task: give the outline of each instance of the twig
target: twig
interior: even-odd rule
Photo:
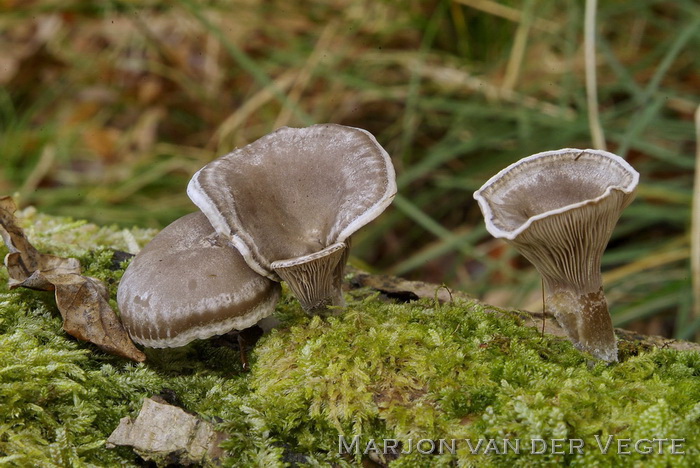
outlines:
[[[35,191],[41,182],[51,170],[56,158],[56,148],[51,145],[46,145],[42,151],[39,160],[29,175],[20,189],[18,198],[20,202],[24,202],[28,198],[29,194]]]
[[[584,45],[585,51],[585,73],[589,123],[593,146],[597,149],[606,150],[605,138],[600,121],[597,92],[595,40],[596,28],[596,18],[597,0],[586,0],[585,11]]]
[[[332,50],[331,43],[335,34],[338,30],[338,23],[335,21],[330,21],[322,31],[313,50],[305,63],[298,72],[288,94],[290,104],[294,104],[299,105],[303,93],[307,88],[312,79],[315,72],[326,56],[328,50]],[[278,128],[289,124],[295,111],[291,105],[288,104],[283,106],[272,128]]]
[[[207,146],[209,148],[218,149],[226,139],[230,138],[245,123],[248,118],[269,102],[275,100],[275,93],[272,91],[276,89],[286,93],[288,89],[292,86],[296,78],[296,72],[291,70],[281,74],[275,80],[275,85],[264,87],[258,91],[235,110],[223,121],[215,131]],[[240,144],[249,143],[247,141]]]
[[[692,209],[691,234],[691,265],[693,296],[693,314],[696,319],[700,319],[700,106],[698,106],[695,113],[696,141],[696,157],[694,185]],[[696,333],[696,339],[700,337],[700,333]]]
[[[656,268],[688,258],[689,252],[686,246],[679,248],[668,249],[663,248],[655,253],[647,255],[637,260],[607,272],[603,274],[603,279],[604,283],[611,283],[619,281],[624,278],[629,276]]]
[[[519,24],[515,36],[503,83],[502,89],[512,91],[519,79],[521,72],[529,35],[533,19],[533,9],[535,2],[534,0],[527,0],[522,15],[522,20]]]
[[[445,66],[439,64],[435,57],[431,57],[430,66],[421,66],[421,59],[415,57],[413,53],[378,54],[366,53],[362,59],[368,62],[385,64],[390,61],[398,64],[408,70],[415,70],[425,78],[439,86],[456,90],[464,90],[482,95],[489,101],[515,103],[526,108],[538,111],[545,115],[551,116],[573,122],[576,114],[572,109],[537,99],[533,97],[497,86],[486,79],[482,79],[465,70],[451,65]],[[395,95],[394,99],[405,99],[405,93]],[[387,94],[383,94],[381,98],[386,98]]]
[[[518,23],[522,21],[522,12],[515,8],[507,6],[495,1],[489,0],[452,0],[456,2],[480,11]],[[560,30],[560,26],[555,22],[539,18],[535,18],[533,22],[533,26],[538,29],[551,33],[555,33]]]
[[[541,335],[543,339],[545,335],[546,317],[546,309],[544,281],[541,278],[541,282],[542,304],[542,326]]]

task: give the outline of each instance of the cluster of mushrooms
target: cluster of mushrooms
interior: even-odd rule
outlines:
[[[180,218],[160,232],[133,260],[120,282],[117,298],[124,325],[135,342],[154,348],[183,346],[188,342],[247,328],[272,314],[280,295],[280,281],[285,281],[306,312],[323,315],[344,305],[341,286],[352,234],[382,213],[396,195],[395,172],[388,154],[368,131],[334,124],[324,124],[298,129],[284,127],[206,165],[192,177],[186,192],[201,211]],[[623,159],[606,151],[566,149],[529,155],[498,173],[474,194],[484,215],[489,233],[512,244],[539,270],[547,290],[546,309],[554,315],[576,347],[606,361],[617,361],[617,346],[603,291],[600,270],[601,257],[622,210],[632,201],[640,175]]]
[[[125,272],[119,285],[117,300],[125,327],[134,341],[145,346],[157,348],[182,346],[195,339],[203,339],[250,327],[273,312],[280,295],[280,281],[284,280],[309,314],[325,314],[333,306],[344,306],[341,286],[352,234],[383,212],[396,195],[395,172],[389,156],[370,133],[361,129],[333,124],[323,124],[299,129],[283,127],[206,165],[193,176],[186,192],[201,211],[184,216],[163,229],[133,260]]]

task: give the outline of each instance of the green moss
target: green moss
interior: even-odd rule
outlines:
[[[224,444],[231,453],[230,466],[282,466],[292,460],[306,466],[329,464],[356,465],[362,455],[338,456],[338,438],[359,436],[360,450],[373,438],[381,451],[383,439],[399,439],[404,449],[422,439],[456,439],[455,453],[425,455],[416,451],[392,461],[391,466],[541,466],[566,464],[575,466],[697,466],[700,460],[700,354],[627,346],[623,363],[611,365],[595,362],[574,349],[567,340],[541,336],[514,313],[469,302],[440,305],[428,299],[408,304],[385,304],[377,295],[349,294],[347,310],[337,317],[308,319],[293,298],[285,294],[276,312],[285,325],[262,339],[253,352],[251,373],[242,373],[236,352],[205,341],[174,350],[147,350],[148,363],[138,365],[107,355],[64,334],[51,294],[24,290],[7,291],[4,268],[0,274],[0,462],[11,466],[134,465],[137,460],[129,449],[107,450],[103,442],[122,417],[136,415],[143,397],[160,393],[213,422],[232,437]],[[32,240],[45,251],[79,257],[87,274],[106,280],[114,293],[125,264],[114,267],[113,249],[127,249],[123,232],[70,222],[29,213],[24,225],[39,224],[31,229]],[[684,455],[636,453],[632,444],[629,455],[618,455],[615,441],[607,454],[600,453],[595,436],[605,442],[610,434],[617,439],[684,439]],[[583,439],[584,454],[544,454],[531,454],[530,441],[534,439]],[[465,440],[502,441],[520,439],[522,453],[471,453]],[[152,233],[137,231],[134,237],[142,246]]]
[[[481,466],[532,466],[537,463],[568,464],[579,466],[627,465],[650,457],[636,453],[629,455],[601,455],[594,437],[636,440],[650,438],[685,439],[685,456],[667,454],[650,456],[662,466],[691,466],[700,460],[698,446],[700,403],[700,356],[696,353],[662,350],[648,351],[614,366],[591,362],[566,341],[549,337],[542,338],[535,329],[523,326],[518,317],[467,302],[436,307],[432,301],[421,301],[405,305],[388,305],[372,300],[351,304],[344,316],[324,321],[317,319],[272,334],[257,348],[258,359],[252,381],[254,406],[264,415],[266,429],[300,451],[322,450],[337,451],[339,434],[350,440],[358,434],[363,445],[371,439],[400,439],[406,448],[410,438],[414,443],[422,439],[457,439],[455,454],[430,455],[430,463],[456,460]],[[472,455],[464,439],[495,439],[501,445],[503,438],[518,439],[527,449],[518,454]],[[531,454],[531,439],[584,439],[584,455]],[[394,463],[398,466],[425,466],[427,456],[415,453]]]

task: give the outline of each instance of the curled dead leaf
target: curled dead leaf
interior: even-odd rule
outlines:
[[[106,352],[141,362],[147,358],[132,342],[119,319],[109,304],[109,294],[105,285],[97,279],[81,275],[81,269],[79,261],[73,258],[65,258],[40,253],[26,238],[14,215],[17,207],[11,197],[0,197],[0,235],[10,251],[4,260],[9,274],[9,289],[21,287],[46,291],[55,291],[56,304],[63,318],[63,327],[65,331],[76,338],[91,342]]]

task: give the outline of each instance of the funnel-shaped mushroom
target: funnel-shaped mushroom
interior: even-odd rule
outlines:
[[[273,312],[280,295],[280,285],[251,270],[238,251],[226,240],[219,237],[203,214],[198,212],[180,218],[165,228],[135,257],[125,272],[119,284],[117,299],[123,323],[134,341],[149,347],[158,348],[183,346],[191,341],[250,327]]]
[[[347,259],[350,235],[375,218],[390,204],[396,193],[395,173],[389,156],[370,133],[361,129],[332,124],[323,124],[300,129],[282,128],[205,166],[194,175],[188,187],[188,195],[205,214],[217,232],[231,239],[252,269],[276,281],[285,280],[308,313],[323,313],[329,305],[344,305],[341,289],[341,281]]]
[[[496,238],[502,238],[512,244],[532,263],[542,275],[547,293],[546,306],[554,315],[577,347],[603,360],[617,361],[617,346],[607,305],[603,292],[600,268],[601,257],[621,212],[633,199],[639,175],[628,163],[618,156],[604,151],[592,150],[563,149],[540,153],[524,158],[503,170],[483,185],[474,195],[483,213],[488,231]]]

